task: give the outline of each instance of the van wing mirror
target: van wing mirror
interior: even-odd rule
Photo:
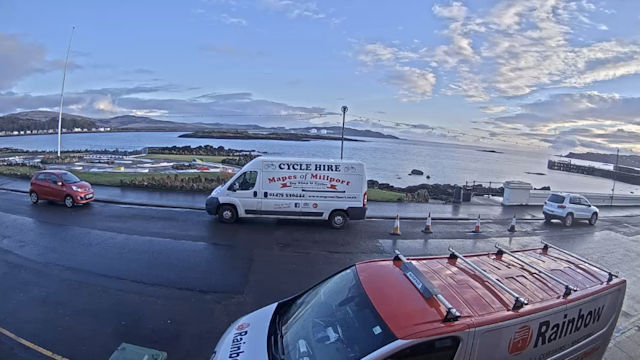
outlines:
[[[230,190],[233,192],[236,192],[239,188],[239,184],[236,182],[235,182],[230,186]]]

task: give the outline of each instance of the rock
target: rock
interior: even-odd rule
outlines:
[[[416,169],[412,169],[410,174],[408,175],[424,175],[424,172],[420,170]]]
[[[430,179],[432,177],[430,175],[426,175],[426,179]]]
[[[379,184],[379,182],[375,180],[367,180],[367,187],[370,188],[378,188]]]

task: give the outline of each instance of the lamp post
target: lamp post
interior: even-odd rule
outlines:
[[[611,197],[610,206],[614,205],[613,204],[613,201],[615,190],[616,181],[617,177],[618,166],[619,154],[619,148],[617,149],[616,158],[616,162],[614,168],[613,180],[612,193]]]
[[[342,126],[341,145],[341,155],[340,159],[342,160],[343,158],[344,138],[345,118],[347,110],[348,112],[348,108],[347,106],[343,106],[341,107],[342,115]]]
[[[65,62],[63,76],[61,92],[60,107],[59,113],[58,132],[58,145],[57,154],[59,158],[61,155],[61,137],[62,123],[63,101],[64,88],[65,84],[67,67],[73,34],[76,26],[73,26],[68,45]]]

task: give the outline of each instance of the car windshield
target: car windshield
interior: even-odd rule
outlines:
[[[396,339],[374,308],[364,291],[357,275],[355,267],[351,267],[321,283],[290,303],[277,310],[273,317],[270,338],[279,338],[279,341],[271,341],[271,360],[294,360],[307,358],[341,360],[359,359]]]
[[[74,175],[70,173],[61,173],[60,175],[65,183],[70,184],[80,182],[81,180]]]
[[[561,195],[555,194],[551,194],[547,200],[547,201],[555,203],[564,203],[565,199],[565,197]]]

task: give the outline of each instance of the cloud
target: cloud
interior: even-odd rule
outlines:
[[[210,93],[188,99],[172,98],[160,98],[159,94],[176,88],[172,85],[162,86],[135,86],[128,88],[112,88],[90,89],[79,92],[72,92],[65,94],[65,111],[92,117],[107,117],[131,114],[160,117],[164,119],[186,121],[214,121],[230,123],[257,123],[265,125],[304,125],[308,120],[337,115],[320,107],[310,107],[296,106],[274,101],[254,98],[253,94],[247,92],[229,93]],[[35,109],[46,110],[57,110],[59,102],[59,94],[34,95],[9,92],[0,92],[0,113],[8,113]],[[146,94],[154,94],[153,98],[141,97]]]
[[[424,70],[412,67],[404,66],[396,66],[394,71],[387,77],[386,81],[391,84],[401,89],[400,98],[403,101],[418,101],[430,98],[436,81],[435,75],[429,70]]]
[[[241,18],[235,17],[233,17],[227,14],[223,13],[218,18],[220,21],[226,24],[232,25],[236,25],[245,26],[248,24],[246,20]]]
[[[487,130],[494,131],[505,137],[521,138],[538,141],[551,145],[553,150],[569,150],[573,149],[592,150],[610,150],[618,147],[633,151],[640,151],[640,97],[623,97],[617,94],[609,94],[594,92],[566,93],[554,94],[540,100],[520,104],[518,113],[494,117],[478,123],[487,124]]]
[[[503,106],[483,106],[479,108],[481,109],[480,110],[486,113],[501,113],[506,111],[507,109],[507,107]]]
[[[271,10],[284,13],[287,17],[292,19],[301,18],[323,19],[327,18],[327,14],[319,10],[317,4],[314,2],[294,0],[263,0],[263,3]]]
[[[61,69],[64,65],[63,60],[52,60],[47,58],[47,53],[42,45],[28,42],[18,36],[0,32],[0,90],[12,89],[18,82],[25,78],[34,74],[48,72]],[[76,64],[69,62],[69,69],[74,69],[80,67]]]
[[[400,42],[392,42],[393,46],[379,42],[362,44],[356,54],[357,59],[367,66],[384,65],[394,68],[400,64],[432,72],[438,79],[442,79],[440,90],[447,95],[464,95],[469,101],[484,102],[497,98],[521,97],[542,89],[569,87],[581,88],[598,82],[611,80],[640,73],[640,41],[636,38],[587,41],[593,31],[603,31],[608,27],[593,20],[594,14],[607,13],[587,0],[503,0],[491,3],[487,10],[480,5],[478,11],[471,11],[462,1],[434,5],[431,10],[444,27],[439,33],[445,42],[431,49],[419,48],[404,48]]]

